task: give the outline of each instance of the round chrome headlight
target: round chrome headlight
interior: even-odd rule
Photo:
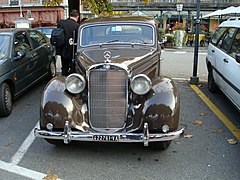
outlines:
[[[131,81],[131,85],[130,83],[131,88],[133,91],[135,93],[139,95],[143,95],[149,92],[152,87],[152,83],[150,79],[145,75],[144,74],[141,74],[134,76]]]
[[[82,75],[75,73],[74,73],[70,75],[66,78],[65,83],[65,85],[67,89],[70,93],[76,94],[82,92],[84,89],[86,85],[86,83],[85,79]]]

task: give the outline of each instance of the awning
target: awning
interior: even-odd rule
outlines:
[[[31,12],[32,26],[32,27],[43,26],[55,26],[59,20],[64,19],[64,7],[61,6],[55,7],[35,6],[31,7],[24,7],[22,8],[22,12],[23,18],[29,19],[30,17],[28,17],[29,11]],[[3,7],[5,8],[0,8],[0,26],[3,27],[13,27],[15,26],[14,21],[16,21],[20,16],[20,11],[18,7]]]
[[[4,24],[8,27],[14,27],[14,21],[16,21],[19,17],[19,13],[15,12],[11,12],[13,13],[4,13]]]
[[[4,20],[3,22],[3,13],[0,13],[0,24],[3,24]]]
[[[57,12],[51,11],[47,11],[43,12],[40,12],[39,14],[40,18],[39,16],[39,20],[41,23],[48,24],[57,25],[58,17]]]
[[[225,9],[215,11],[202,17],[202,18],[206,18],[214,16],[219,16],[232,14],[235,15],[240,14],[240,6],[237,7],[231,6]]]

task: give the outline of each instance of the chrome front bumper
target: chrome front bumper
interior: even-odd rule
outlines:
[[[49,139],[63,140],[65,144],[69,144],[71,140],[78,141],[88,141],[109,142],[122,142],[126,143],[139,142],[143,142],[144,146],[148,146],[149,142],[166,141],[172,140],[180,137],[184,133],[184,129],[183,128],[179,130],[174,132],[162,133],[149,134],[148,125],[147,123],[144,123],[144,126],[143,133],[106,133],[88,132],[72,131],[69,125],[69,124],[67,120],[65,123],[64,131],[62,132],[57,132],[42,130],[36,128],[34,131],[35,136],[37,137]]]

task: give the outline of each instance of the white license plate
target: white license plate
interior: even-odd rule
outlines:
[[[113,142],[118,142],[119,140],[119,136],[117,135],[94,135],[93,138],[94,141],[98,141]]]

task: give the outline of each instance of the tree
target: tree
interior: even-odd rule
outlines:
[[[107,15],[112,13],[113,12],[113,8],[111,3],[108,2],[108,0],[83,0],[84,4],[87,5],[89,11],[90,11],[95,14],[100,15]]]
[[[150,2],[150,0],[144,0],[145,5],[146,4],[149,4]]]
[[[46,6],[54,6],[59,5],[64,1],[62,0],[48,0],[43,4]]]

